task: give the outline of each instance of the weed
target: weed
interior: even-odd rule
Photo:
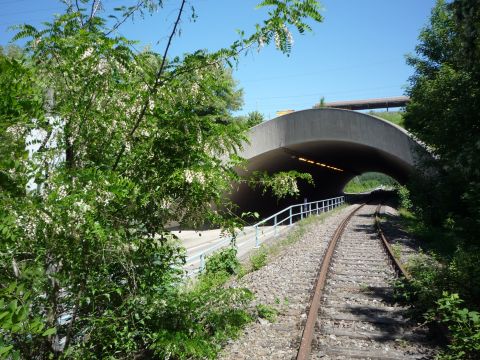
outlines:
[[[262,304],[258,304],[256,308],[259,317],[267,320],[271,322],[275,321],[277,317],[278,313],[278,311],[273,307],[266,305]]]
[[[262,246],[252,254],[250,258],[250,262],[252,271],[254,271],[258,270],[267,264],[268,254],[268,252],[264,245]]]
[[[401,348],[407,348],[409,344],[408,341],[407,341],[403,339],[395,339],[395,343]]]
[[[394,257],[398,260],[402,259],[401,258],[402,250],[402,246],[399,244],[394,244],[391,246]]]
[[[359,287],[361,292],[368,292],[370,291],[370,287],[368,285],[361,283],[360,282]]]

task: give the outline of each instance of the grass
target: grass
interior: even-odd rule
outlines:
[[[385,112],[387,111],[381,112],[379,112],[371,111],[367,114],[382,118],[383,119],[390,122],[403,128],[405,128],[403,116],[403,112],[401,111]]]
[[[420,221],[414,213],[401,207],[399,211],[401,225],[404,230],[418,239],[421,243],[422,250],[428,253],[434,253],[436,257],[443,258],[450,258],[461,243],[461,240],[452,233],[442,228],[434,228],[425,226],[424,223]]]
[[[391,246],[393,254],[396,259],[400,261],[401,259],[402,248],[400,244],[394,244]]]

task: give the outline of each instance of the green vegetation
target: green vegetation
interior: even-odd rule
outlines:
[[[480,81],[480,44],[477,39],[480,28],[480,12],[477,2],[469,0],[457,0],[450,3],[439,1],[433,10],[429,26],[422,30],[416,56],[410,56],[408,60],[415,70],[408,92],[411,98],[404,115],[406,128],[424,142],[435,157],[434,161],[428,158],[423,161],[418,175],[410,188],[412,199],[422,220],[429,224],[440,227],[448,223],[454,227],[459,236],[463,238],[470,244],[480,245],[480,157],[478,157],[480,132]]]
[[[231,261],[228,250],[223,253],[224,256],[211,257],[206,264],[208,271],[200,276],[191,284],[186,284],[177,289],[175,298],[169,299],[163,299],[168,310],[160,328],[150,334],[152,341],[149,352],[143,354],[149,358],[156,357],[160,358],[189,359],[216,359],[221,346],[229,339],[235,338],[243,327],[260,315],[251,310],[249,305],[253,299],[253,295],[248,289],[227,287],[225,283],[230,279]],[[222,259],[226,262],[221,264]]]
[[[435,319],[448,326],[450,333],[450,338],[451,342],[449,346],[449,353],[444,355],[443,358],[448,359],[471,359],[478,358],[477,356],[480,352],[480,313],[475,311],[470,311],[466,308],[460,308],[463,302],[457,294],[451,294],[444,292],[442,296],[437,302],[437,311],[431,311],[428,315],[431,319]]]
[[[163,1],[145,0],[132,7],[118,5],[113,14],[103,13],[98,0],[62,1],[66,10],[38,29],[28,25],[20,26],[14,40],[24,40],[20,53],[10,49],[0,55],[0,265],[0,358],[15,359],[213,358],[221,344],[252,318],[243,310],[252,296],[245,290],[224,287],[226,273],[237,271],[229,251],[210,260],[205,274],[192,285],[184,284],[182,267],[185,261],[185,251],[165,227],[172,222],[197,228],[206,223],[231,231],[240,224],[231,216],[232,206],[225,197],[235,181],[245,181],[234,170],[243,164],[237,153],[249,127],[231,116],[241,105],[241,91],[237,89],[229,68],[245,53],[273,43],[283,54],[291,51],[291,31],[310,31],[308,21],[322,21],[317,1],[263,1],[258,11],[265,11],[265,19],[250,33],[241,31],[237,40],[227,47],[213,52],[195,49],[180,57],[169,57],[169,50],[185,17],[196,15],[186,1],[182,0],[172,20],[162,53],[135,50],[135,42],[119,35],[118,29],[126,22],[154,11],[165,11]],[[295,184],[290,175],[283,175],[284,184]],[[36,150],[29,156],[25,145],[35,146]]]
[[[251,111],[253,112],[249,112],[247,116],[241,116],[236,118],[238,121],[246,123],[249,129],[250,128],[259,124],[261,124],[264,120],[264,115],[258,111]]]
[[[270,306],[259,304],[256,308],[259,317],[267,320],[271,322],[273,322],[277,319],[278,311],[274,308]]]
[[[405,128],[404,121],[404,112],[402,111],[394,111],[390,112],[386,111],[381,112],[375,111],[370,111],[369,114],[375,116],[379,117],[403,128]]]
[[[344,189],[344,192],[349,193],[360,193],[367,192],[379,187],[386,187],[391,188],[395,187],[398,183],[393,179],[385,174],[373,172],[368,172],[361,175],[355,177],[347,183]]]
[[[258,270],[267,264],[268,255],[268,251],[264,245],[259,248],[259,249],[254,251],[254,253],[250,256],[249,261],[250,259],[251,270],[254,271]]]
[[[241,265],[237,257],[237,250],[234,246],[230,246],[220,250],[209,256],[206,263],[205,270],[206,274],[217,273],[224,273],[229,275],[233,275],[237,274],[240,270]]]
[[[405,225],[418,237],[425,252],[413,259],[407,267],[413,277],[412,283],[406,286],[406,294],[414,301],[416,308],[430,315],[436,314],[435,318],[448,326],[452,340],[442,357],[446,359],[480,359],[480,332],[478,316],[480,309],[480,178],[479,140],[480,136],[480,50],[480,9],[476,0],[456,0],[449,2],[438,0],[432,12],[430,22],[420,33],[416,54],[408,56],[408,61],[416,70],[410,81],[410,87],[407,92],[411,99],[404,114],[405,127],[425,144],[433,156],[423,156],[416,175],[408,186],[411,198],[411,212],[403,210]]]
[[[479,301],[480,297],[480,248],[466,247],[463,239],[459,238],[456,232],[451,229],[429,227],[413,213],[405,209],[401,209],[400,213],[402,217],[403,227],[420,241],[422,250],[416,255],[410,258],[405,267],[412,277],[411,282],[401,282],[396,284],[397,291],[401,297],[414,304],[418,316],[422,316],[428,321],[436,320],[445,324],[451,333],[452,341],[448,348],[442,355],[441,359],[477,359],[480,348],[480,321],[476,318],[480,305]],[[465,304],[464,308],[458,308],[460,303]],[[452,297],[458,300],[453,302]]]

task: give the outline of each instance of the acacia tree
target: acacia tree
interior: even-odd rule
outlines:
[[[234,168],[242,163],[236,154],[245,138],[246,125],[231,119],[230,112],[240,107],[238,91],[225,65],[245,52],[272,42],[282,53],[291,51],[291,26],[301,33],[309,29],[307,19],[321,21],[317,1],[267,0],[259,5],[269,9],[267,19],[250,35],[243,34],[230,47],[211,53],[199,50],[177,58],[169,58],[168,53],[186,11],[186,1],[181,1],[163,53],[132,51],[132,42],[115,32],[131,16],[162,8],[164,1],[140,0],[132,7],[122,7],[114,24],[101,17],[101,0],[65,1],[67,11],[39,30],[29,25],[22,26],[14,39],[27,38],[25,59],[0,58],[2,99],[0,106],[1,151],[0,156],[0,355],[33,359],[56,357],[101,358],[169,357],[168,342],[176,325],[175,310],[184,252],[164,227],[171,221],[197,226],[206,222],[227,227],[236,226],[230,215],[231,204],[224,197],[233,182],[240,180]],[[36,149],[28,156],[25,145]]]

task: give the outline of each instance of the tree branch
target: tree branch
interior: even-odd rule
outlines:
[[[99,7],[101,3],[100,4],[100,0],[93,0],[91,7],[90,15],[88,20],[87,23],[90,22],[95,15],[98,10]]]
[[[107,36],[111,34],[111,33],[115,31],[137,11],[141,8],[140,7],[144,5],[145,1],[146,0],[140,0],[131,10],[108,31],[105,35]]]
[[[156,75],[154,84],[152,87],[150,95],[155,95],[159,87],[162,83],[161,79],[167,62],[167,57],[173,38],[175,35],[182,16],[186,0],[182,0],[180,8],[172,30],[171,32],[166,46],[164,52],[161,65]],[[138,128],[141,122],[144,118],[149,104],[150,97],[148,96],[145,101],[134,125],[127,137],[127,140],[132,137],[135,132]],[[124,153],[126,146],[124,142],[121,149],[116,158],[114,164],[112,168],[115,171],[118,166],[119,162]]]

